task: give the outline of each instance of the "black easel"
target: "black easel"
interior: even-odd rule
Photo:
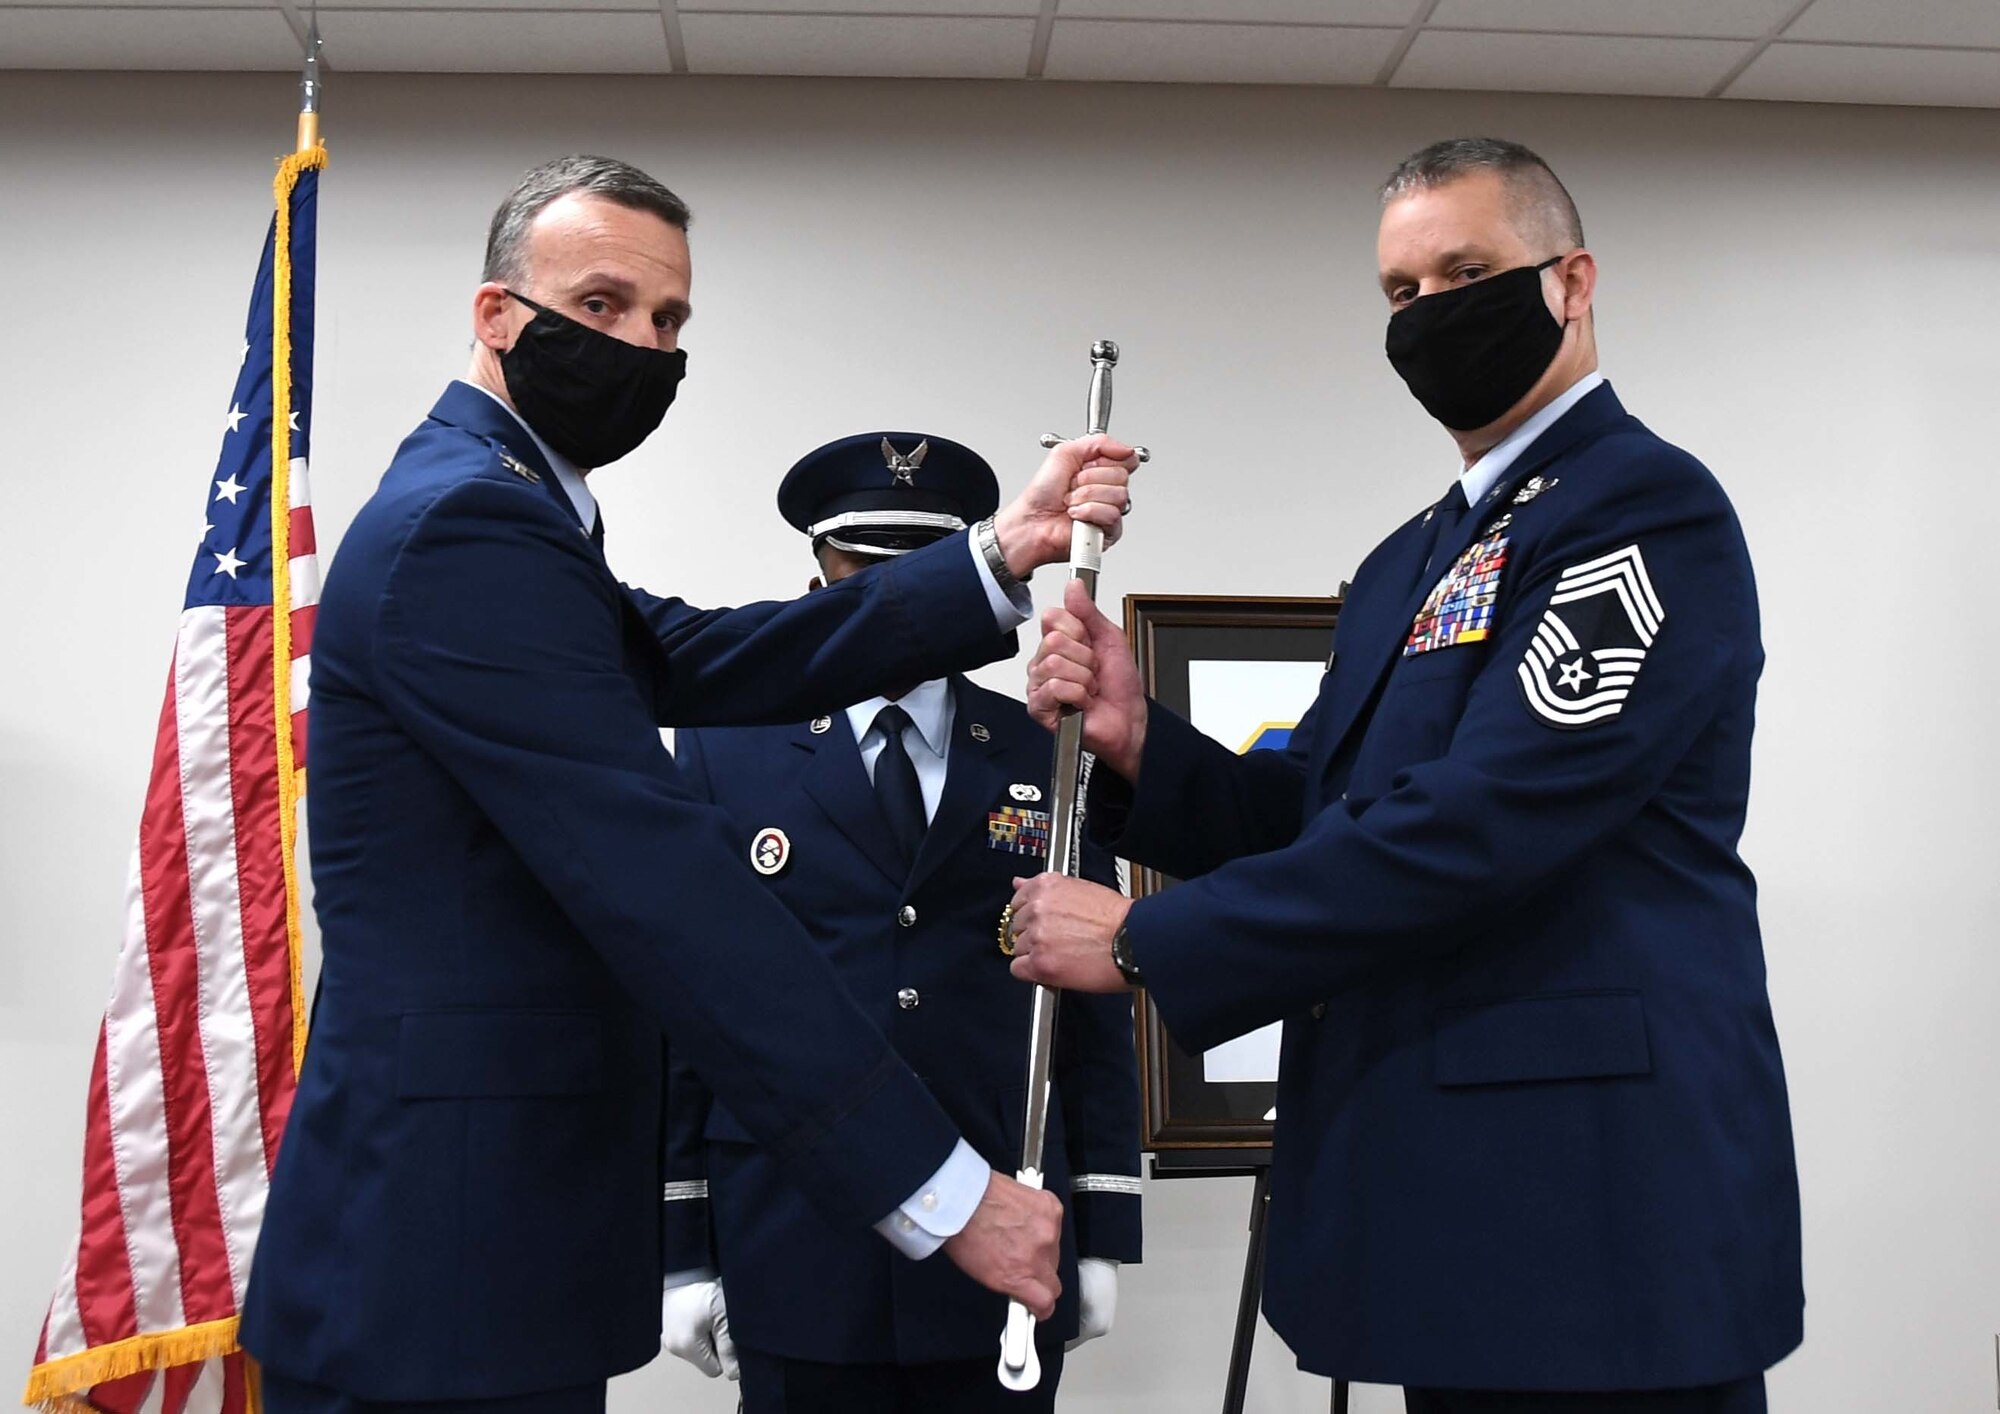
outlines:
[[[1259,1318],[1267,1248],[1267,1226],[1270,1184],[1270,1151],[1250,1151],[1250,1162],[1218,1167],[1213,1155],[1155,1153],[1152,1158],[1155,1179],[1200,1176],[1254,1176],[1254,1184],[1249,1223],[1249,1239],[1221,1414],[1243,1414],[1251,1356]],[[1335,1379],[1332,1390],[1331,1414],[1349,1414],[1349,1382]]]

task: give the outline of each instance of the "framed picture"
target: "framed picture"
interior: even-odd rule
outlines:
[[[1127,595],[1125,625],[1147,693],[1226,747],[1241,752],[1282,747],[1315,696],[1330,653],[1339,598]],[[1143,991],[1138,998],[1137,1023],[1143,1115],[1142,1144],[1160,1170],[1251,1169],[1269,1160],[1279,1032],[1276,1025],[1202,1054],[1180,1047]],[[1130,884],[1135,898],[1173,888],[1174,878],[1134,865]]]

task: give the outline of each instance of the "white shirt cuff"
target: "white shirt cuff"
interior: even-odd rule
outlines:
[[[1033,615],[1033,598],[1025,585],[1017,585],[1011,596],[1002,590],[977,542],[976,533],[967,532],[966,542],[999,631],[1008,633],[1028,620]]]
[[[962,1137],[948,1158],[932,1177],[897,1209],[875,1224],[875,1229],[906,1257],[922,1261],[964,1228],[985,1194],[992,1169]]]

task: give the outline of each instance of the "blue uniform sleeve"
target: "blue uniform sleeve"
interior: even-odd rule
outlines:
[[[718,1262],[712,1241],[705,1132],[714,1097],[696,1069],[663,1037],[664,1066],[662,1144],[663,1201],[662,1226],[662,1267],[668,1273],[716,1269]],[[698,732],[692,728],[676,731],[673,756],[690,794],[704,802],[714,801]]]
[[[1240,856],[1281,848],[1296,837],[1300,823],[1307,754],[1317,708],[1304,716],[1286,749],[1234,754],[1156,701],[1148,700],[1147,734],[1137,788],[1107,769],[1093,774],[1089,816],[1091,837],[1118,855],[1179,878],[1196,877]]]
[[[998,614],[965,537],[950,537],[797,598],[708,611],[628,587],[627,592],[660,643],[667,664],[654,708],[657,725],[774,724],[802,720],[869,698],[893,683],[924,680],[1010,658],[1016,651],[1015,614]]]
[[[1064,1197],[1075,1219],[1078,1255],[1135,1263],[1142,1257],[1139,1143],[1141,1121],[1132,997],[1127,994],[1099,996],[1066,991],[1060,1002],[1053,1069],[1062,1111],[1072,1192]],[[1116,862],[1102,849],[1086,841],[1083,854],[1083,875],[1108,887],[1117,887]]]
[[[472,799],[631,994],[657,1016],[671,1043],[832,1221],[871,1224],[934,1171],[957,1142],[954,1126],[849,997],[797,922],[755,879],[723,812],[693,797],[659,738],[643,694],[623,668],[622,592],[544,497],[495,480],[462,481],[421,512],[391,568],[378,613],[377,697]],[[798,676],[782,654],[767,662],[762,674],[789,684]],[[750,693],[751,667],[738,664],[739,692]]]
[[[1127,926],[1150,994],[1183,1045],[1204,1049],[1338,993],[1375,969],[1480,944],[1479,918],[1514,906],[1585,863],[1590,850],[1634,822],[1729,694],[1752,691],[1759,664],[1754,587],[1735,515],[1704,469],[1665,449],[1662,463],[1624,468],[1604,502],[1551,528],[1510,592],[1493,640],[1434,651],[1485,654],[1444,754],[1396,772],[1381,792],[1331,802],[1282,847],[1247,855],[1133,907]],[[1559,596],[1620,564],[1634,565],[1664,612],[1634,676],[1596,718],[1574,723],[1548,702],[1551,672],[1536,687],[1526,676],[1553,639],[1546,617]],[[1214,810],[1230,847],[1254,843],[1239,769],[1237,794],[1210,792],[1187,808]],[[1220,764],[1168,776],[1191,784],[1221,780]],[[1631,603],[1643,594],[1635,580],[1624,596]],[[1171,748],[1193,760],[1192,743]]]

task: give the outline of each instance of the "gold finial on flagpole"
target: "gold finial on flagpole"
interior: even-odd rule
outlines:
[[[322,82],[320,74],[320,56],[321,44],[315,7],[306,44],[301,86],[302,102],[297,131],[297,150],[305,153],[320,144],[318,107]]]

